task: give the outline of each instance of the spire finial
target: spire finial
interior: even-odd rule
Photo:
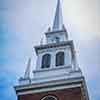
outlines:
[[[26,69],[24,75],[24,77],[20,77],[19,80],[19,84],[23,84],[21,85],[26,84],[30,84],[31,83],[30,72],[31,61],[31,57],[30,59],[29,57]]]
[[[54,31],[63,29],[62,28],[63,23],[62,18],[62,11],[61,7],[60,0],[58,0],[57,3],[56,11],[54,20],[52,30]]]
[[[30,78],[30,70],[31,62],[31,58],[28,59],[27,67],[25,71],[24,77],[25,79]]]

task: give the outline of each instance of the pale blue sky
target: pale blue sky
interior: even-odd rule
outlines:
[[[35,45],[39,45],[42,36],[45,40],[44,32],[46,32],[49,26],[52,26],[55,11],[56,5],[56,0],[0,0],[0,100],[14,100],[16,99],[15,92],[13,88],[14,84],[16,84],[17,80],[20,76],[23,76],[26,66],[27,61],[30,56],[32,57],[32,71],[34,67],[35,69],[36,55],[33,48]],[[92,100],[99,100],[100,98],[100,85],[99,87],[100,81],[100,29],[100,0],[63,0],[62,4],[63,16],[63,21],[69,33],[70,39],[74,39],[75,46],[77,53],[77,58],[83,73],[86,79],[88,89],[90,98]]]

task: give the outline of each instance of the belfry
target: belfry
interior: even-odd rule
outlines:
[[[81,70],[78,65],[76,61],[76,57],[74,45],[72,40],[69,40],[68,35],[68,33],[63,23],[62,13],[60,0],[58,0],[54,19],[53,24],[51,28],[50,27],[46,33],[45,31],[46,40],[46,44],[42,44],[34,47],[37,55],[37,61],[35,70],[33,70],[33,76],[34,77],[30,78],[30,65],[31,59],[29,59],[25,73],[24,77],[23,77],[19,79],[19,83],[15,88],[16,93],[17,97],[18,100],[89,100],[88,94],[86,86],[84,77],[82,74]]]

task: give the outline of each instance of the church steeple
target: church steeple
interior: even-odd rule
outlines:
[[[62,28],[63,24],[62,11],[61,7],[60,0],[57,1],[56,13],[55,11],[55,16],[52,28],[52,31],[55,31],[62,30],[63,26]]]
[[[52,30],[49,28],[47,32],[45,33],[46,37],[46,44],[42,44],[42,39],[41,41],[41,45],[39,45],[35,46],[35,50],[37,55],[36,69],[33,70],[33,76],[34,77],[30,78],[30,71],[31,59],[29,59],[25,73],[24,77],[20,78],[19,81],[19,86],[18,84],[15,88],[18,99],[19,100],[89,100],[87,91],[84,78],[78,65],[76,61],[76,55],[73,42],[72,40],[68,39],[68,35],[66,30],[63,24],[62,17],[62,12],[60,2],[60,0],[58,0],[57,3],[56,11],[54,20],[52,28]]]

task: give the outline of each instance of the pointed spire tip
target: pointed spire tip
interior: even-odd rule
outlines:
[[[57,5],[56,9],[55,16],[52,29],[53,31],[57,30],[61,30],[63,25],[62,10],[61,7],[60,0],[57,0]]]

